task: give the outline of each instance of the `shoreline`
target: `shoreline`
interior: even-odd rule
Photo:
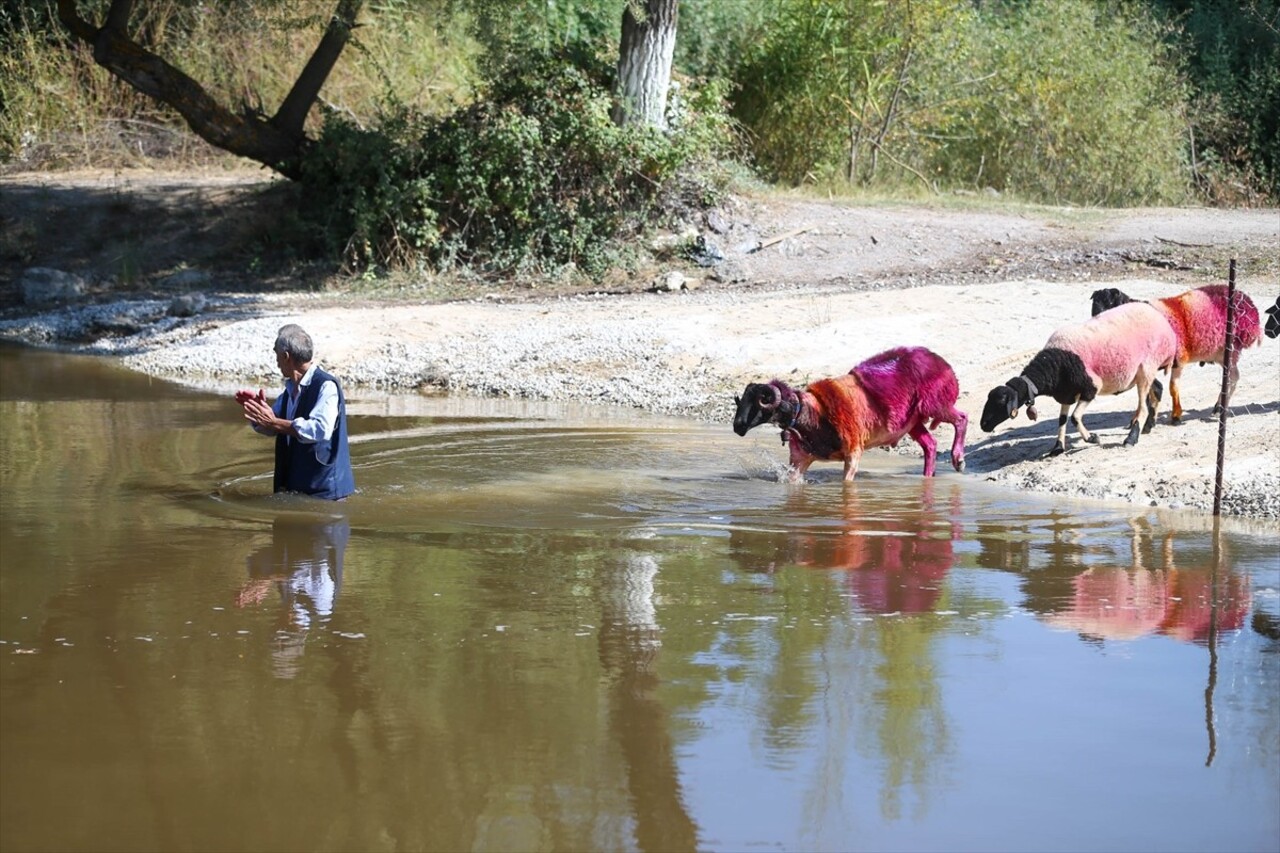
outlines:
[[[223,295],[210,298],[195,317],[170,317],[163,301],[145,300],[75,307],[0,322],[0,339],[113,358],[131,370],[221,392],[251,384],[278,385],[268,351],[279,325],[299,322],[316,341],[317,359],[358,396],[358,389],[389,394],[445,393],[617,406],[725,425],[732,419],[732,399],[748,382],[782,378],[794,385],[846,371],[856,363],[893,345],[927,346],[950,362],[962,385],[958,406],[969,415],[966,473],[1008,488],[1148,507],[1211,511],[1218,421],[1210,413],[1221,384],[1221,367],[1189,365],[1182,376],[1183,425],[1168,424],[1168,393],[1156,427],[1133,447],[1120,446],[1137,396],[1131,392],[1097,400],[1084,418],[1102,444],[1087,447],[1070,428],[1066,455],[1043,459],[1056,431],[1053,401],[1041,397],[1042,421],[1011,420],[987,435],[977,425],[987,391],[1016,374],[1059,324],[1087,319],[1092,290],[1115,285],[1139,300],[1180,292],[1187,287],[1153,280],[1007,281],[858,290],[829,286],[726,289],[524,300],[352,305],[337,297]],[[1223,514],[1280,522],[1280,341],[1265,338],[1240,356],[1241,376],[1228,419]],[[1280,283],[1264,280],[1243,288],[1263,312],[1280,294]],[[66,341],[108,323],[103,317],[116,317],[117,329],[131,331],[75,345]],[[938,428],[939,470],[949,469],[950,427]],[[903,441],[896,453],[920,457],[915,442]]]

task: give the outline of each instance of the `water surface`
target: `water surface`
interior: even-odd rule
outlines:
[[[1219,536],[1205,515],[1098,506],[1013,494],[946,470],[924,482],[915,459],[872,453],[852,487],[838,483],[839,465],[815,466],[803,487],[776,482],[785,449],[763,428],[744,440],[718,426],[527,402],[352,396],[351,428],[359,494],[341,505],[270,496],[270,442],[248,431],[230,399],[118,371],[103,361],[0,348],[0,848],[7,850],[1274,850],[1280,847],[1280,527],[1225,520]]]

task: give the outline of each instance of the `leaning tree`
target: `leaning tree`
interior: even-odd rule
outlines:
[[[364,0],[337,0],[320,41],[286,97],[272,116],[246,103],[235,109],[218,101],[203,85],[146,47],[130,26],[135,0],[113,0],[100,21],[86,20],[74,0],[57,0],[59,21],[75,39],[91,47],[95,62],[137,90],[176,110],[199,137],[216,147],[263,164],[289,178],[300,177],[301,158],[310,141],[304,129],[306,119],[357,24]],[[678,0],[625,0],[618,65],[618,107],[613,117],[617,123],[663,127],[675,43]],[[500,3],[520,5],[528,0],[496,0]]]
[[[177,110],[196,134],[214,146],[263,164],[290,178],[299,177],[300,157],[309,141],[304,129],[305,120],[354,29],[364,0],[338,0],[320,42],[275,114],[268,116],[246,104],[237,112],[218,102],[201,84],[142,45],[129,29],[134,0],[113,0],[101,23],[91,23],[80,14],[75,0],[57,0],[59,20],[72,36],[92,48],[94,61],[137,90]]]

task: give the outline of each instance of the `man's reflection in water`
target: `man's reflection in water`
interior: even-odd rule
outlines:
[[[350,524],[346,518],[310,519],[278,518],[274,521],[272,542],[252,553],[247,560],[249,578],[236,595],[237,606],[243,607],[260,603],[275,590],[282,604],[282,625],[277,631],[273,657],[275,673],[279,678],[291,678],[297,675],[309,628],[323,626],[332,615],[341,586],[344,554],[350,534]]]

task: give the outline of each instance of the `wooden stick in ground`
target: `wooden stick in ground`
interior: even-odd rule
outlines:
[[[776,244],[785,240],[799,235],[811,230],[812,225],[807,225],[761,242],[752,251],[758,251]]]
[[[1230,371],[1234,350],[1235,300],[1236,286],[1236,259],[1232,258],[1229,264],[1229,274],[1226,313],[1226,339],[1224,343],[1223,375],[1219,401],[1219,423],[1213,513],[1215,517],[1220,516],[1223,485],[1223,473],[1225,458],[1225,438]]]

